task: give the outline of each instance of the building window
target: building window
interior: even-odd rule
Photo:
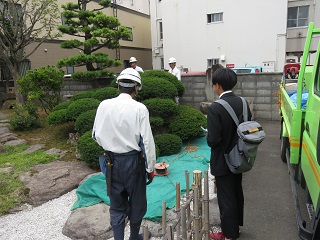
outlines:
[[[160,58],[161,65],[161,69],[164,69],[164,58]]]
[[[67,73],[65,74],[70,74],[74,73],[74,66],[67,66],[66,69],[67,69]]]
[[[220,22],[224,21],[223,20],[223,13],[221,12],[219,13],[217,13],[207,14],[207,23]]]
[[[133,41],[132,27],[131,29],[131,27],[125,27],[131,32],[130,37],[126,38],[123,38],[123,40],[129,41]]]
[[[159,32],[160,40],[164,39],[163,38],[163,27],[162,22],[159,22]]]
[[[207,68],[211,68],[213,65],[218,64],[219,64],[220,59],[218,58],[213,58],[211,59],[207,59]]]
[[[309,10],[309,6],[299,6],[297,7],[289,7],[288,10],[288,15],[287,26],[288,28],[299,27],[308,26],[308,20]]]

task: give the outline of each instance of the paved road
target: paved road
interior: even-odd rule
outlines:
[[[287,167],[287,165],[280,160],[280,141],[279,137],[280,125],[279,121],[259,121],[266,132],[266,138],[263,143],[259,146],[258,156],[254,168],[243,176],[243,185],[245,197],[245,210],[244,225],[241,229],[240,239],[247,240],[298,240],[298,231],[296,225],[296,220],[290,183]]]

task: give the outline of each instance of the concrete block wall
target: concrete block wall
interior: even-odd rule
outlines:
[[[238,82],[234,90],[235,94],[243,96],[249,103],[252,102],[253,106],[253,114],[256,119],[275,120],[280,120],[279,116],[278,97],[277,93],[282,75],[282,73],[258,73],[254,74],[238,74]],[[180,98],[179,103],[191,106],[197,109],[200,109],[200,102],[212,102],[216,100],[218,96],[213,92],[211,80],[207,78],[205,74],[200,75],[182,75],[182,81],[186,89],[185,94]],[[82,82],[74,81],[71,79],[65,79],[64,86],[62,93],[63,96],[73,95],[80,92],[92,89],[90,82]]]
[[[61,92],[62,97],[63,96],[74,95],[80,92],[85,91],[92,89],[92,87],[89,81],[76,81],[66,78],[68,79],[64,79],[64,86]]]
[[[92,85],[91,85],[90,81],[75,81],[70,78],[65,78],[64,81],[64,85],[62,90],[61,93],[62,96],[67,96],[74,95],[80,92],[85,91],[92,89]],[[109,86],[113,79],[111,78],[103,78],[105,79],[98,80],[98,82],[101,87],[105,86]]]
[[[275,120],[280,120],[279,113],[278,98],[277,94],[282,75],[282,73],[256,73],[254,74],[238,74],[238,82],[234,90],[235,94],[243,96],[249,103],[252,102],[253,106],[253,114],[256,119]],[[207,79],[206,75],[182,75],[182,81],[186,88],[186,92],[180,99],[180,103],[188,105],[198,109],[200,109],[200,102],[212,102],[216,100],[218,96],[213,92],[211,80]]]

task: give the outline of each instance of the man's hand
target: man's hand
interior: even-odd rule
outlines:
[[[147,171],[147,177],[148,181],[147,181],[146,185],[148,185],[153,181],[154,175],[154,171],[153,171],[149,173]]]

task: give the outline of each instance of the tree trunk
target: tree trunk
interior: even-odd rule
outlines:
[[[20,92],[20,86],[17,82],[17,80],[19,77],[19,66],[15,65],[13,71],[11,71],[12,73],[14,84],[16,99],[16,103],[20,105],[23,105],[24,104],[24,100],[23,96]]]

